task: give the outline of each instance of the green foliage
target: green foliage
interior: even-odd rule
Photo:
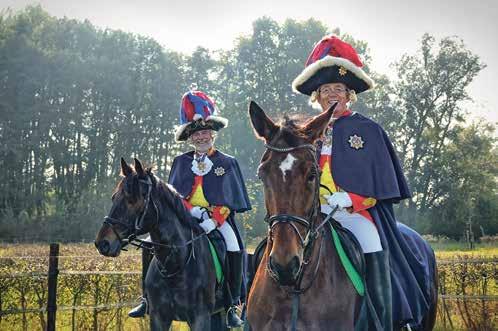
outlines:
[[[307,97],[292,92],[291,83],[301,70],[312,46],[331,29],[317,20],[298,21],[289,19],[280,24],[267,16],[254,20],[252,33],[238,38],[232,49],[223,51],[198,47],[190,56],[166,49],[152,39],[115,30],[97,28],[89,22],[51,17],[37,5],[15,13],[5,11],[0,14],[0,167],[0,239],[34,240],[63,239],[69,240],[92,239],[110,203],[109,195],[118,179],[119,157],[136,157],[155,166],[156,173],[165,180],[173,158],[189,146],[174,143],[173,137],[181,95],[194,83],[216,100],[223,116],[229,118],[229,127],[218,134],[217,144],[220,149],[236,157],[246,179],[253,210],[240,216],[246,238],[262,237],[266,230],[263,220],[265,213],[262,188],[255,174],[264,146],[253,134],[247,114],[248,101],[255,100],[275,119],[299,114],[309,116],[316,114],[307,104]],[[395,65],[399,78],[393,81],[371,69],[368,44],[336,29],[332,31],[355,46],[363,60],[365,71],[376,80],[377,88],[360,96],[353,109],[375,119],[386,129],[398,151],[415,197],[398,208],[400,220],[416,225],[419,230],[458,238],[471,214],[475,234],[493,235],[498,232],[496,186],[496,144],[491,127],[484,123],[468,126],[464,123],[466,112],[462,102],[469,99],[466,88],[484,66],[477,55],[470,52],[458,37],[444,38],[438,42],[430,35],[423,35],[418,53],[404,56]]]

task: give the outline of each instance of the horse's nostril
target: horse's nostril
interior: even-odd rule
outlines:
[[[300,266],[300,262],[298,257],[296,256],[294,256],[291,260],[288,265],[288,269],[294,276],[299,270]]]
[[[269,259],[270,264],[271,268],[277,272],[277,273],[281,272],[283,268],[282,268],[280,264],[276,263],[274,258],[270,256]]]
[[[109,242],[106,240],[102,240],[104,241],[99,241],[101,242],[97,244],[97,247],[101,254],[107,254],[109,252],[110,246]]]

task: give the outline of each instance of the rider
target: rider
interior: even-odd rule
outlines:
[[[168,181],[184,198],[184,204],[189,210],[192,216],[198,219],[200,227],[207,233],[217,229],[223,237],[226,244],[229,269],[229,284],[230,306],[227,311],[227,326],[230,328],[242,326],[243,322],[236,314],[236,307],[240,302],[242,283],[243,261],[243,244],[234,219],[235,214],[251,209],[245,185],[238,163],[234,158],[219,151],[214,148],[215,132],[227,126],[228,120],[217,115],[217,109],[212,99],[201,91],[192,90],[184,95],[181,101],[180,114],[181,125],[177,128],[175,137],[178,142],[187,141],[194,146],[194,150],[176,157],[173,162]],[[141,304],[128,313],[132,317],[139,317],[144,316],[146,309],[146,301],[143,297]]]
[[[425,289],[428,267],[420,263],[403,237],[397,225],[391,203],[412,197],[393,147],[387,135],[379,124],[349,109],[350,105],[356,101],[357,95],[374,87],[374,82],[362,69],[362,63],[354,47],[331,34],[318,42],[306,61],[305,68],[292,83],[293,91],[310,96],[310,104],[324,112],[337,102],[333,116],[323,138],[318,144],[319,163],[322,171],[321,178],[320,200],[322,213],[329,214],[335,206],[339,207],[334,217],[341,225],[351,231],[358,241],[365,256],[367,290],[373,304],[374,310],[368,319],[369,328],[379,327],[383,330],[392,330],[394,321],[396,328],[409,322],[418,325],[428,308],[428,294]]]

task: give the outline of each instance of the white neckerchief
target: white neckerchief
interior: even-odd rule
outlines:
[[[213,165],[212,161],[208,158],[207,153],[203,154],[200,155],[194,152],[194,156],[191,169],[195,175],[202,176],[203,176],[210,172],[213,166]]]

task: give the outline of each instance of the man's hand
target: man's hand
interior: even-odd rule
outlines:
[[[204,230],[206,233],[207,234],[208,234],[215,229],[216,229],[216,223],[211,219],[209,218],[200,223],[199,224]]]
[[[347,208],[352,206],[352,201],[347,192],[337,192],[332,195],[326,195],[322,196],[327,200],[327,202],[333,209],[337,206],[341,209]]]
[[[208,210],[206,208],[197,206],[195,206],[190,209],[190,214],[194,217],[201,220],[204,220],[209,218]]]

